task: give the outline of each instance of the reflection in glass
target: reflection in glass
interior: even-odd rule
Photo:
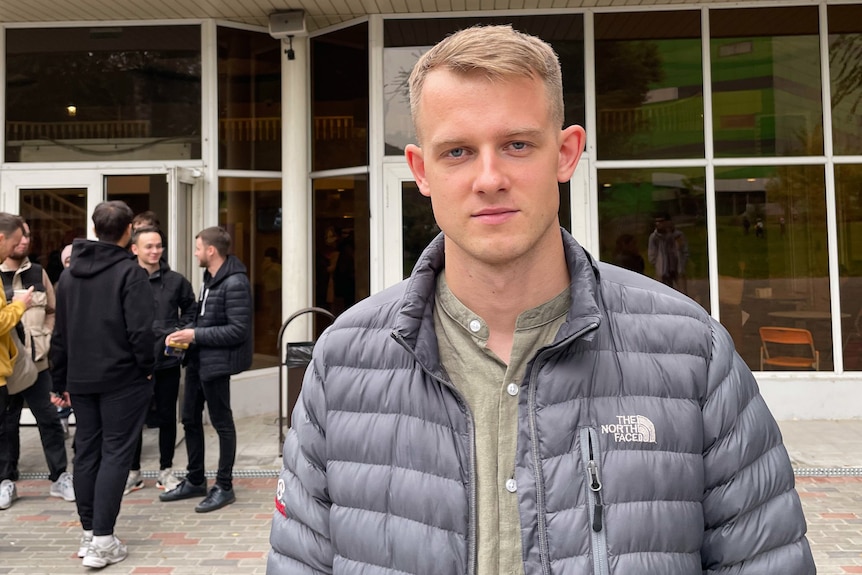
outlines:
[[[402,230],[403,270],[402,277],[407,278],[412,271],[422,252],[440,231],[433,214],[430,198],[421,194],[415,182],[402,182]]]
[[[310,39],[312,102],[312,140],[312,171],[367,165],[368,161],[368,130],[369,112],[368,23],[363,23],[335,31]]]
[[[57,189],[22,189],[20,193],[20,214],[27,222],[31,230],[30,260],[43,266],[52,282],[56,284],[63,269],[60,255],[63,248],[77,238],[86,238],[88,221],[86,204],[87,188],[59,188]]]
[[[281,307],[281,230],[282,224],[280,179],[219,177],[218,209],[219,215],[218,224],[228,231],[232,239],[231,253],[241,260],[248,270],[252,290],[254,322],[254,360],[251,369],[258,369],[277,365],[277,336],[283,314]],[[199,284],[201,276],[189,278],[193,285]]]
[[[862,57],[862,5],[828,6],[829,38],[829,54],[834,152],[838,154],[862,154]]]
[[[363,175],[316,179],[313,183],[314,193],[313,209],[314,305],[329,310],[336,316],[352,305],[370,294],[370,246],[369,205],[367,177]],[[329,323],[324,320],[319,326],[326,327]]]
[[[709,304],[708,268],[705,192],[705,174],[703,168],[656,168],[628,170],[602,170],[598,171],[599,193],[599,225],[600,259],[642,273],[665,283],[686,294],[708,310]]]
[[[224,27],[218,27],[218,60],[219,168],[242,170],[263,170],[280,171],[281,165],[281,43],[268,34]]]
[[[104,177],[104,184],[107,201],[119,200],[125,202],[136,215],[146,211],[153,211],[158,219],[163,233],[167,234],[171,215],[168,211],[168,185],[166,175],[162,174],[128,175],[109,175]],[[168,238],[168,242],[172,241]]]
[[[715,9],[710,11],[712,81],[715,152],[717,157],[819,155],[823,153],[820,54],[818,31],[818,10],[816,6],[781,8]]]
[[[843,353],[845,370],[862,370],[862,165],[840,165],[835,170],[838,237],[838,248],[840,299],[842,318],[842,335],[844,347]]]
[[[200,26],[135,26],[94,28],[6,29],[6,161],[15,162],[193,159],[201,158],[201,71]]]
[[[578,14],[541,15],[469,18],[407,19],[392,19],[384,21],[384,69],[383,73],[385,141],[385,155],[402,155],[405,145],[416,141],[410,114],[407,80],[415,64],[424,52],[448,35],[461,29],[476,25],[501,25],[510,24],[517,30],[540,37],[552,46],[559,56],[562,68],[565,111],[564,125],[585,124],[583,28],[583,16]]]
[[[600,14],[595,15],[596,63],[597,147],[599,159],[690,158],[704,156],[704,136],[700,13],[693,11],[678,12],[651,12]]]
[[[722,321],[734,339],[737,349],[751,369],[759,370],[760,336],[760,326],[798,327],[810,330],[820,354],[821,369],[832,370],[832,349],[830,299],[828,271],[825,187],[823,166],[781,166],[777,167],[716,168],[716,211],[720,314]]]

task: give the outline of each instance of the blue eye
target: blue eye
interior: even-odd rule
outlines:
[[[454,158],[459,158],[463,156],[464,154],[464,149],[462,148],[455,148],[449,152],[449,155]]]
[[[525,149],[527,145],[526,144],[525,142],[514,142],[513,141],[512,146],[515,150],[521,150]]]

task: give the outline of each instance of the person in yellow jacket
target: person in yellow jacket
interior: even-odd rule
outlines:
[[[6,379],[13,371],[14,363],[17,358],[17,349],[12,340],[11,332],[21,319],[24,313],[30,306],[33,287],[25,292],[15,295],[12,302],[7,302],[5,295],[0,289],[0,412],[5,412],[7,406],[8,392],[6,385]],[[22,239],[24,231],[24,220],[16,215],[0,212],[0,261],[5,260]],[[14,483],[8,480],[3,480],[0,484],[0,510],[8,508],[17,497]],[[7,449],[8,445],[0,445],[0,449]]]

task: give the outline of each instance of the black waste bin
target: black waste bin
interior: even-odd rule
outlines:
[[[279,365],[278,394],[279,415],[278,419],[279,431],[279,454],[281,455],[285,436],[284,431],[285,418],[289,427],[291,423],[290,418],[301,388],[305,371],[310,362],[315,341],[289,342],[286,345],[283,341],[284,332],[291,321],[304,314],[314,313],[323,315],[331,321],[335,319],[334,315],[326,309],[317,307],[310,307],[299,310],[286,319],[280,328],[278,335],[278,354],[282,360]],[[285,387],[283,375],[287,370],[287,381]]]

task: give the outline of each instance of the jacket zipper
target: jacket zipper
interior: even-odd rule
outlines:
[[[391,335],[414,359],[426,374],[452,391],[467,419],[468,427],[470,460],[469,479],[469,520],[467,541],[468,545],[468,565],[467,574],[476,575],[478,562],[477,535],[477,498],[477,482],[476,478],[477,458],[475,443],[475,432],[473,416],[462,394],[452,383],[429,370],[418,358],[399,332],[393,331]]]
[[[591,524],[591,542],[595,575],[609,575],[606,535],[604,527],[604,509],[602,497],[602,485],[600,475],[600,460],[599,445],[595,429],[591,428],[581,428],[580,433],[581,453],[586,472],[587,484],[586,490]]]
[[[556,346],[542,350],[534,361],[530,375],[528,399],[528,413],[531,442],[531,449],[536,485],[536,501],[539,549],[543,575],[550,575],[551,571],[550,562],[550,554],[547,537],[547,528],[544,510],[545,502],[544,484],[541,467],[536,415],[536,384],[538,367],[543,359],[552,353],[560,344]],[[598,327],[598,323],[592,323],[570,337],[571,341]]]

